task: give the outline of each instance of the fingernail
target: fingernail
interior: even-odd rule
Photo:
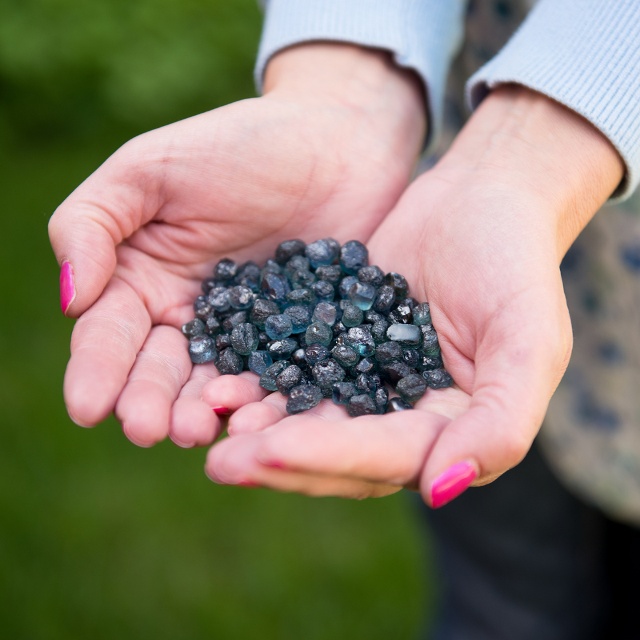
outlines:
[[[268,460],[266,461],[260,460],[260,463],[264,466],[271,468],[282,470],[286,470],[286,465],[282,462],[278,460]]]
[[[75,298],[76,293],[73,268],[69,262],[65,261],[61,266],[60,277],[60,303],[62,311],[65,316],[69,307]]]
[[[231,415],[232,411],[228,408],[223,406],[217,406],[212,408],[213,411],[219,416],[227,416]]]
[[[433,508],[438,508],[446,504],[464,492],[475,479],[478,474],[476,467],[471,462],[463,461],[453,465],[433,481],[431,489],[431,502]]]
[[[237,486],[239,486],[243,487],[254,488],[259,487],[259,484],[253,481],[249,480],[243,480],[239,482],[238,481]]]
[[[179,447],[187,449],[192,448],[196,445],[192,442],[184,442],[180,440],[173,435],[170,435],[170,439],[171,439],[173,443]]]

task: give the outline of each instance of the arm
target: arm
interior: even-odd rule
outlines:
[[[609,140],[625,162],[625,176],[615,193],[616,198],[623,198],[631,194],[640,181],[640,3],[636,0],[622,0],[618,2],[600,2],[596,0],[540,0],[521,27],[498,55],[471,77],[467,86],[469,101],[474,109],[491,90],[505,83],[517,83],[547,96],[585,118]]]
[[[413,70],[423,82],[426,92],[429,127],[429,141],[435,140],[441,122],[444,98],[444,88],[450,63],[460,44],[466,0],[357,0],[303,0],[270,0],[266,4],[265,22],[255,70],[257,87],[262,87],[266,67],[273,56],[289,47],[305,43],[320,42],[350,43],[364,48],[388,51],[397,67]]]

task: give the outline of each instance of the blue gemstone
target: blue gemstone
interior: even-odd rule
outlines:
[[[414,307],[413,312],[413,324],[418,325],[422,325],[431,324],[431,319],[430,308],[428,303],[420,303]]]
[[[267,351],[261,350],[251,352],[248,357],[248,366],[249,370],[256,374],[261,376],[266,370],[269,367],[273,364],[273,360],[271,356]]]
[[[216,362],[216,366],[221,375],[237,375],[242,372],[244,363],[242,357],[232,348],[228,348],[221,352]]]
[[[287,368],[288,364],[285,360],[280,360],[275,362],[266,369],[261,376],[259,383],[261,387],[269,391],[276,391],[277,389],[276,380],[279,374]]]
[[[310,271],[310,260],[303,255],[299,255],[295,255],[290,258],[285,265],[284,268],[285,273],[292,274],[298,271]]]
[[[346,301],[342,301],[341,307],[343,312],[342,319],[342,323],[348,328],[356,327],[363,323],[363,310],[356,305]]]
[[[312,319],[315,322],[322,322],[330,326],[333,326],[339,318],[339,307],[334,303],[325,301],[321,301],[315,306]]]
[[[313,268],[321,266],[331,265],[339,256],[339,247],[335,240],[327,238],[327,239],[318,240],[308,245],[305,250],[305,254]]]
[[[321,266],[316,269],[315,274],[318,280],[324,280],[334,285],[338,284],[342,276],[342,270],[340,265],[328,265],[326,266]]]
[[[411,346],[417,346],[421,343],[422,337],[422,333],[419,327],[415,325],[396,323],[390,325],[387,331],[387,337],[392,341],[396,341]]]
[[[258,290],[259,286],[261,271],[260,267],[255,262],[249,261],[240,267],[234,280],[237,284],[248,288],[254,291]]]
[[[378,288],[383,282],[385,274],[378,266],[366,266],[358,269],[357,276],[359,281],[370,284]]]
[[[270,316],[280,314],[280,308],[274,301],[258,298],[255,302],[249,317],[251,322],[256,325],[259,329],[264,330],[266,319]]]
[[[326,281],[319,280],[310,285],[310,289],[312,290],[319,300],[324,301],[332,301],[335,296],[335,290],[334,286],[330,283]]]
[[[344,244],[340,251],[340,263],[346,273],[354,275],[363,267],[368,266],[368,251],[365,245],[355,239]]]
[[[356,281],[349,289],[349,298],[355,306],[364,311],[371,309],[377,295],[377,290],[373,285]]]
[[[408,402],[413,403],[420,399],[424,394],[427,388],[427,382],[420,374],[411,374],[399,380],[396,386],[396,390],[401,397]]]
[[[384,387],[380,387],[375,391],[374,400],[378,410],[378,413],[383,414],[386,412],[389,401],[389,396],[388,392]]]
[[[278,391],[284,395],[288,395],[291,389],[301,384],[303,380],[303,373],[300,367],[294,364],[292,364],[283,370],[276,378],[276,386]]]
[[[287,303],[297,305],[302,304],[311,305],[315,303],[316,299],[315,293],[311,289],[307,288],[298,288],[300,289],[295,289],[289,292],[286,297]]]
[[[394,397],[389,401],[388,406],[386,412],[389,413],[413,409],[413,406],[408,402],[399,397]]]
[[[217,358],[217,353],[214,340],[209,336],[202,333],[191,338],[189,342],[189,353],[191,360],[194,364],[200,364],[213,361]]]
[[[214,287],[207,295],[207,301],[216,312],[223,313],[230,309],[229,290],[223,287]]]
[[[394,272],[390,272],[385,276],[384,281],[385,284],[391,286],[395,292],[396,300],[402,300],[408,295],[409,287],[405,277],[400,274]]]
[[[253,291],[249,288],[241,285],[238,285],[230,288],[228,294],[230,306],[238,310],[244,310],[248,309],[253,305],[254,299]]]
[[[346,407],[348,413],[351,417],[355,417],[363,415],[372,415],[378,413],[378,408],[374,399],[368,394],[359,394],[351,397]]]
[[[291,389],[286,405],[286,409],[289,414],[296,414],[311,409],[319,404],[323,397],[321,389],[315,385],[311,384],[302,384]]]
[[[248,355],[253,351],[257,349],[259,342],[258,329],[252,323],[242,323],[233,328],[231,335],[231,345],[237,354],[244,355]]]
[[[396,296],[394,288],[389,285],[383,284],[378,290],[373,306],[373,309],[378,312],[383,314],[388,312],[394,304]]]
[[[318,344],[311,344],[304,350],[305,358],[308,364],[312,366],[324,360],[328,359],[331,355],[327,347],[321,344],[317,343]]]
[[[284,264],[290,260],[295,255],[303,255],[305,250],[306,245],[301,239],[295,239],[289,240],[283,242],[276,248],[275,257],[276,262],[280,264]]]
[[[335,383],[343,381],[346,375],[345,371],[336,361],[331,358],[320,362],[313,366],[312,373],[317,385],[322,388],[331,389]]]
[[[276,314],[268,317],[265,322],[264,329],[268,336],[273,340],[281,340],[291,335],[293,330],[293,327],[291,319],[287,314]]]
[[[232,260],[225,258],[218,262],[215,267],[213,274],[215,279],[220,282],[229,282],[236,276],[238,268],[236,263]]]
[[[440,356],[440,347],[437,334],[434,328],[430,325],[421,325],[420,329],[422,333],[422,342],[421,351],[424,355],[431,356]]]
[[[358,394],[355,384],[351,382],[338,382],[333,385],[332,390],[332,399],[334,403],[342,405],[347,405],[351,397]]]
[[[363,326],[364,327],[355,327],[348,329],[346,338],[345,339],[347,345],[352,347],[359,355],[367,357],[374,354],[376,345],[369,330]]]
[[[349,346],[345,345],[335,345],[331,351],[332,357],[343,367],[348,369],[357,365],[360,358],[356,350]]]
[[[201,334],[205,333],[205,323],[200,319],[196,318],[182,326],[182,332],[187,338],[191,338]]]
[[[298,334],[304,332],[308,326],[311,320],[311,310],[309,306],[303,305],[293,305],[285,309],[284,314],[290,318],[292,326],[292,334]]]
[[[338,292],[341,298],[345,299],[349,297],[349,293],[350,287],[354,284],[358,282],[357,277],[353,276],[345,276],[340,282],[338,288]]]
[[[308,345],[315,344],[321,344],[328,347],[333,337],[333,331],[329,326],[321,322],[313,322],[307,329],[305,335],[306,342]]]
[[[266,298],[275,301],[282,302],[286,300],[286,295],[290,292],[291,288],[287,279],[284,275],[280,274],[268,272],[263,274],[261,281],[261,291]]]
[[[281,340],[277,340],[270,343],[267,348],[269,353],[276,359],[285,359],[290,357],[291,355],[299,346],[295,339],[288,337]]]
[[[453,380],[449,373],[441,367],[437,369],[427,370],[423,371],[422,376],[426,382],[429,388],[437,389],[446,388],[452,386]]]

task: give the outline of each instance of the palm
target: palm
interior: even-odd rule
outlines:
[[[543,238],[536,238],[536,202],[510,200],[508,209],[499,190],[481,199],[470,184],[465,192],[452,188],[442,171],[435,170],[415,182],[369,240],[371,259],[383,269],[401,272],[409,279],[414,297],[429,300],[446,365],[457,383],[457,388],[427,392],[414,411],[350,419],[339,408],[322,404],[309,415],[286,417],[283,400],[275,394],[239,410],[229,422],[231,437],[212,448],[207,467],[211,477],[222,482],[255,481],[280,489],[354,497],[384,495],[406,486],[422,488],[428,501],[429,481],[450,465],[464,459],[479,460],[484,481],[516,463],[531,443],[566,359],[568,323],[557,266]],[[222,378],[209,388],[220,390]]]
[[[96,278],[86,283],[79,310],[97,300],[81,316],[74,331],[71,359],[64,384],[70,413],[80,424],[95,424],[115,408],[130,438],[146,446],[166,436],[171,419],[185,425],[200,423],[207,440],[218,430],[217,420],[198,400],[204,378],[215,375],[215,369],[203,367],[190,380],[191,368],[178,327],[192,316],[192,300],[199,291],[199,283],[220,257],[229,256],[239,260],[263,260],[281,240],[296,237],[312,239],[329,235],[345,240],[354,236],[365,240],[405,187],[411,167],[411,158],[389,165],[395,150],[369,131],[365,122],[356,128],[343,109],[326,107],[315,109],[262,98],[231,105],[147,134],[127,144],[69,197],[52,219],[52,242],[74,216],[78,228],[86,218],[99,218],[98,231],[108,233],[110,242],[101,244],[85,239],[92,258],[107,276],[113,267],[113,277],[103,284]],[[187,436],[178,428],[191,445],[202,436]],[[117,244],[115,266],[113,262],[113,244]]]
[[[126,263],[139,283],[134,285],[144,297],[157,292],[151,301],[166,298],[167,285],[172,297],[151,311],[155,322],[170,322],[176,302],[190,306],[197,282],[207,275],[215,261],[230,254],[239,260],[263,260],[282,239],[302,236],[313,239],[330,233],[343,237],[368,237],[381,217],[394,203],[406,183],[407,167],[394,173],[384,163],[382,157],[369,156],[369,162],[353,162],[352,157],[360,152],[361,134],[342,130],[335,114],[326,109],[314,116],[314,130],[302,135],[309,113],[293,105],[287,108],[285,125],[282,104],[271,105],[267,99],[244,101],[165,128],[160,145],[157,138],[143,139],[139,153],[146,158],[141,178],[147,179],[149,174],[162,180],[160,206],[150,207],[143,219],[144,224],[130,236],[120,250]],[[327,154],[326,149],[337,148],[327,136],[329,132],[342,142],[343,158],[338,152]],[[346,136],[353,138],[345,144]]]

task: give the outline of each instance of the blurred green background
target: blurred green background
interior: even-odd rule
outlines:
[[[253,94],[252,67],[259,37],[261,17],[255,0],[3,0],[0,6],[0,246],[2,301],[0,341],[0,399],[3,412],[0,451],[0,627],[3,637],[30,640],[105,638],[312,640],[415,638],[429,613],[433,600],[426,570],[430,561],[421,520],[408,494],[358,503],[215,486],[203,476],[204,451],[182,451],[167,443],[146,451],[129,444],[113,419],[93,430],[79,429],[67,418],[60,391],[72,324],[59,313],[57,265],[48,244],[47,221],[57,204],[113,151],[135,134]]]

